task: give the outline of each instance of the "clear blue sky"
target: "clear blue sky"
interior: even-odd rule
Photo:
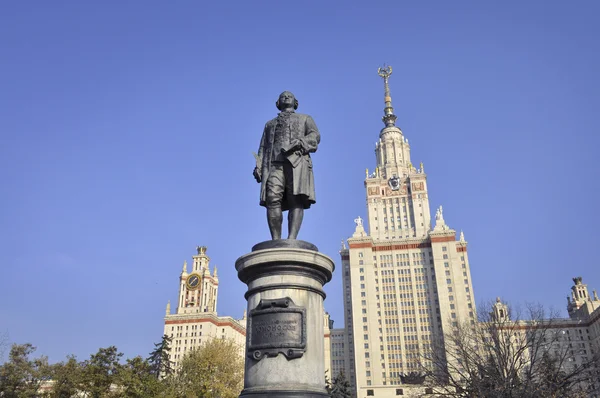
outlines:
[[[500,296],[513,302],[539,301],[564,311],[572,277],[580,274],[591,287],[600,288],[600,270],[595,250],[599,242],[598,167],[600,88],[600,3],[596,1],[412,2],[216,2],[187,1],[13,2],[0,4],[0,332],[7,331],[12,342],[31,342],[54,362],[73,352],[82,360],[102,346],[115,345],[128,356],[146,355],[162,334],[166,301],[176,302],[179,272],[184,259],[190,261],[197,245],[205,245],[220,277],[219,314],[242,317],[245,287],[237,278],[233,263],[256,243],[269,238],[263,208],[258,207],[258,186],[252,178],[253,160],[265,122],[276,115],[274,103],[281,90],[293,90],[300,102],[299,112],[312,114],[323,136],[314,160],[318,203],[308,211],[299,237],[312,242],[339,264],[339,242],[353,233],[355,216],[365,217],[364,169],[375,167],[374,144],[382,127],[383,85],[375,70],[384,62],[395,67],[390,85],[399,125],[411,143],[413,163],[424,162],[428,177],[432,210],[443,203],[446,222],[458,231],[463,229],[467,238],[477,302]],[[342,323],[341,279],[338,273],[327,287],[326,307],[339,327]]]

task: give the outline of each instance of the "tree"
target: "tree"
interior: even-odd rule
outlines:
[[[332,398],[350,398],[352,395],[352,390],[349,381],[347,380],[343,371],[341,371],[338,375],[334,377],[333,381],[331,383],[329,393]]]
[[[243,386],[244,363],[240,353],[240,347],[231,340],[219,339],[215,338],[205,343],[201,346],[188,352],[182,360],[179,371],[167,380],[168,385],[167,396],[191,398],[218,398],[234,398],[238,397]]]
[[[170,345],[172,341],[172,338],[165,334],[163,335],[160,343],[154,343],[155,348],[150,354],[148,361],[150,365],[150,370],[153,375],[157,378],[168,376],[173,373],[173,364],[170,360],[169,354],[170,352]]]
[[[111,346],[107,348],[100,348],[98,352],[90,356],[90,359],[83,362],[82,366],[80,390],[85,393],[90,398],[104,398],[110,393],[111,385],[116,384],[117,380],[117,376],[121,367],[119,360],[123,354],[118,352],[116,346]]]
[[[152,370],[152,366],[149,361],[139,356],[132,359],[127,359],[126,364],[120,367],[116,382],[118,386],[119,392],[118,396],[124,398],[147,398],[159,396],[162,389],[162,383],[155,375]]]
[[[596,347],[587,358],[579,356],[579,361],[571,344],[594,344],[575,335],[572,341],[565,329],[565,320],[559,319],[555,312],[548,313],[539,305],[528,305],[525,317],[499,302],[480,307],[479,322],[458,324],[451,332],[444,335],[443,341],[434,342],[432,350],[425,356],[425,363],[432,365],[425,367],[428,382],[436,388],[437,396],[452,397],[477,397],[498,398],[503,397],[538,398],[578,397],[580,393],[589,392],[599,386],[593,384],[598,378],[597,371],[600,367],[600,354]]]
[[[13,344],[10,351],[8,361],[0,367],[0,395],[4,398],[32,398],[37,397],[42,382],[49,379],[49,368],[46,356],[30,360],[29,356],[35,351],[35,347],[28,343],[20,345],[18,344]]]
[[[51,398],[71,398],[78,392],[81,382],[82,368],[82,364],[79,363],[74,356],[69,356],[66,361],[51,365],[51,377],[53,381],[52,389],[48,396]]]

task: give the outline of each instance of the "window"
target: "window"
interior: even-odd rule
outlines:
[[[367,392],[367,396],[374,396],[374,390],[372,389],[368,389]]]
[[[404,395],[403,393],[403,389],[399,388],[401,389],[396,389],[396,393],[397,397],[399,395]]]

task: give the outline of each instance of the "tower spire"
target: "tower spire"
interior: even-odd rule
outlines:
[[[188,261],[184,260],[183,267],[182,266],[182,271],[181,275],[183,276],[187,276],[187,262]]]
[[[384,115],[382,119],[386,127],[394,127],[397,118],[394,114],[394,110],[392,106],[392,101],[389,87],[388,80],[392,73],[392,66],[385,66],[378,68],[378,75],[383,78],[384,82],[384,100],[385,102]]]

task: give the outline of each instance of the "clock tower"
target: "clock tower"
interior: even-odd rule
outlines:
[[[243,358],[246,336],[246,314],[240,319],[235,319],[230,316],[217,316],[217,298],[219,282],[216,265],[211,274],[209,265],[210,259],[206,254],[207,248],[203,246],[197,246],[197,254],[193,256],[193,262],[190,270],[185,260],[179,279],[179,285],[178,304],[175,313],[171,314],[171,304],[167,304],[164,322],[164,333],[173,339],[169,357],[176,369],[180,364],[183,358],[189,351],[197,348],[215,338],[230,339],[239,347],[239,353]]]
[[[216,266],[215,265],[212,275],[209,270],[209,263],[210,259],[206,254],[206,247],[202,246],[197,246],[197,255],[193,256],[192,271],[188,274],[188,268],[187,261],[184,261],[183,268],[180,277],[179,297],[177,310],[177,314],[181,314],[205,312],[216,312],[218,285],[219,285]]]

